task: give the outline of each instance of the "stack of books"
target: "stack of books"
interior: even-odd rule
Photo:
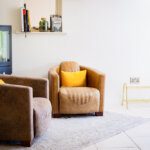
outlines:
[[[26,9],[26,4],[24,4],[24,7],[21,7],[21,31],[24,32],[30,32],[31,30],[30,19],[29,10]]]

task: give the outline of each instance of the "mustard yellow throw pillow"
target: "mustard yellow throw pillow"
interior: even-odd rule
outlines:
[[[0,85],[6,84],[5,83],[1,78],[0,80]]]
[[[62,86],[73,87],[79,87],[86,86],[86,70],[82,70],[84,71],[70,72],[61,71],[61,84]]]

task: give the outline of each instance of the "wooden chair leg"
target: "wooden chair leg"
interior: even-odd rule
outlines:
[[[95,116],[103,116],[103,112],[95,112]]]
[[[27,147],[31,147],[32,143],[32,141],[23,141],[22,140],[21,145]]]
[[[52,114],[52,117],[55,118],[60,118],[61,116],[61,114]]]

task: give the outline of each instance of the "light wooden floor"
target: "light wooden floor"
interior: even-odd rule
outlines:
[[[147,122],[147,123],[140,125],[127,131],[123,132],[120,134],[109,138],[103,141],[90,146],[82,150],[150,150],[150,122]],[[121,107],[112,109],[110,110],[113,111],[125,114],[129,114],[135,116],[141,116],[146,118],[150,118],[150,104],[143,104],[139,103],[141,104],[130,104],[129,106],[129,110],[127,110]]]

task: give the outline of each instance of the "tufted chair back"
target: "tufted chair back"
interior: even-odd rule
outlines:
[[[80,71],[80,67],[79,64],[73,61],[65,61],[61,63],[60,66],[60,71],[74,72],[79,71]]]

